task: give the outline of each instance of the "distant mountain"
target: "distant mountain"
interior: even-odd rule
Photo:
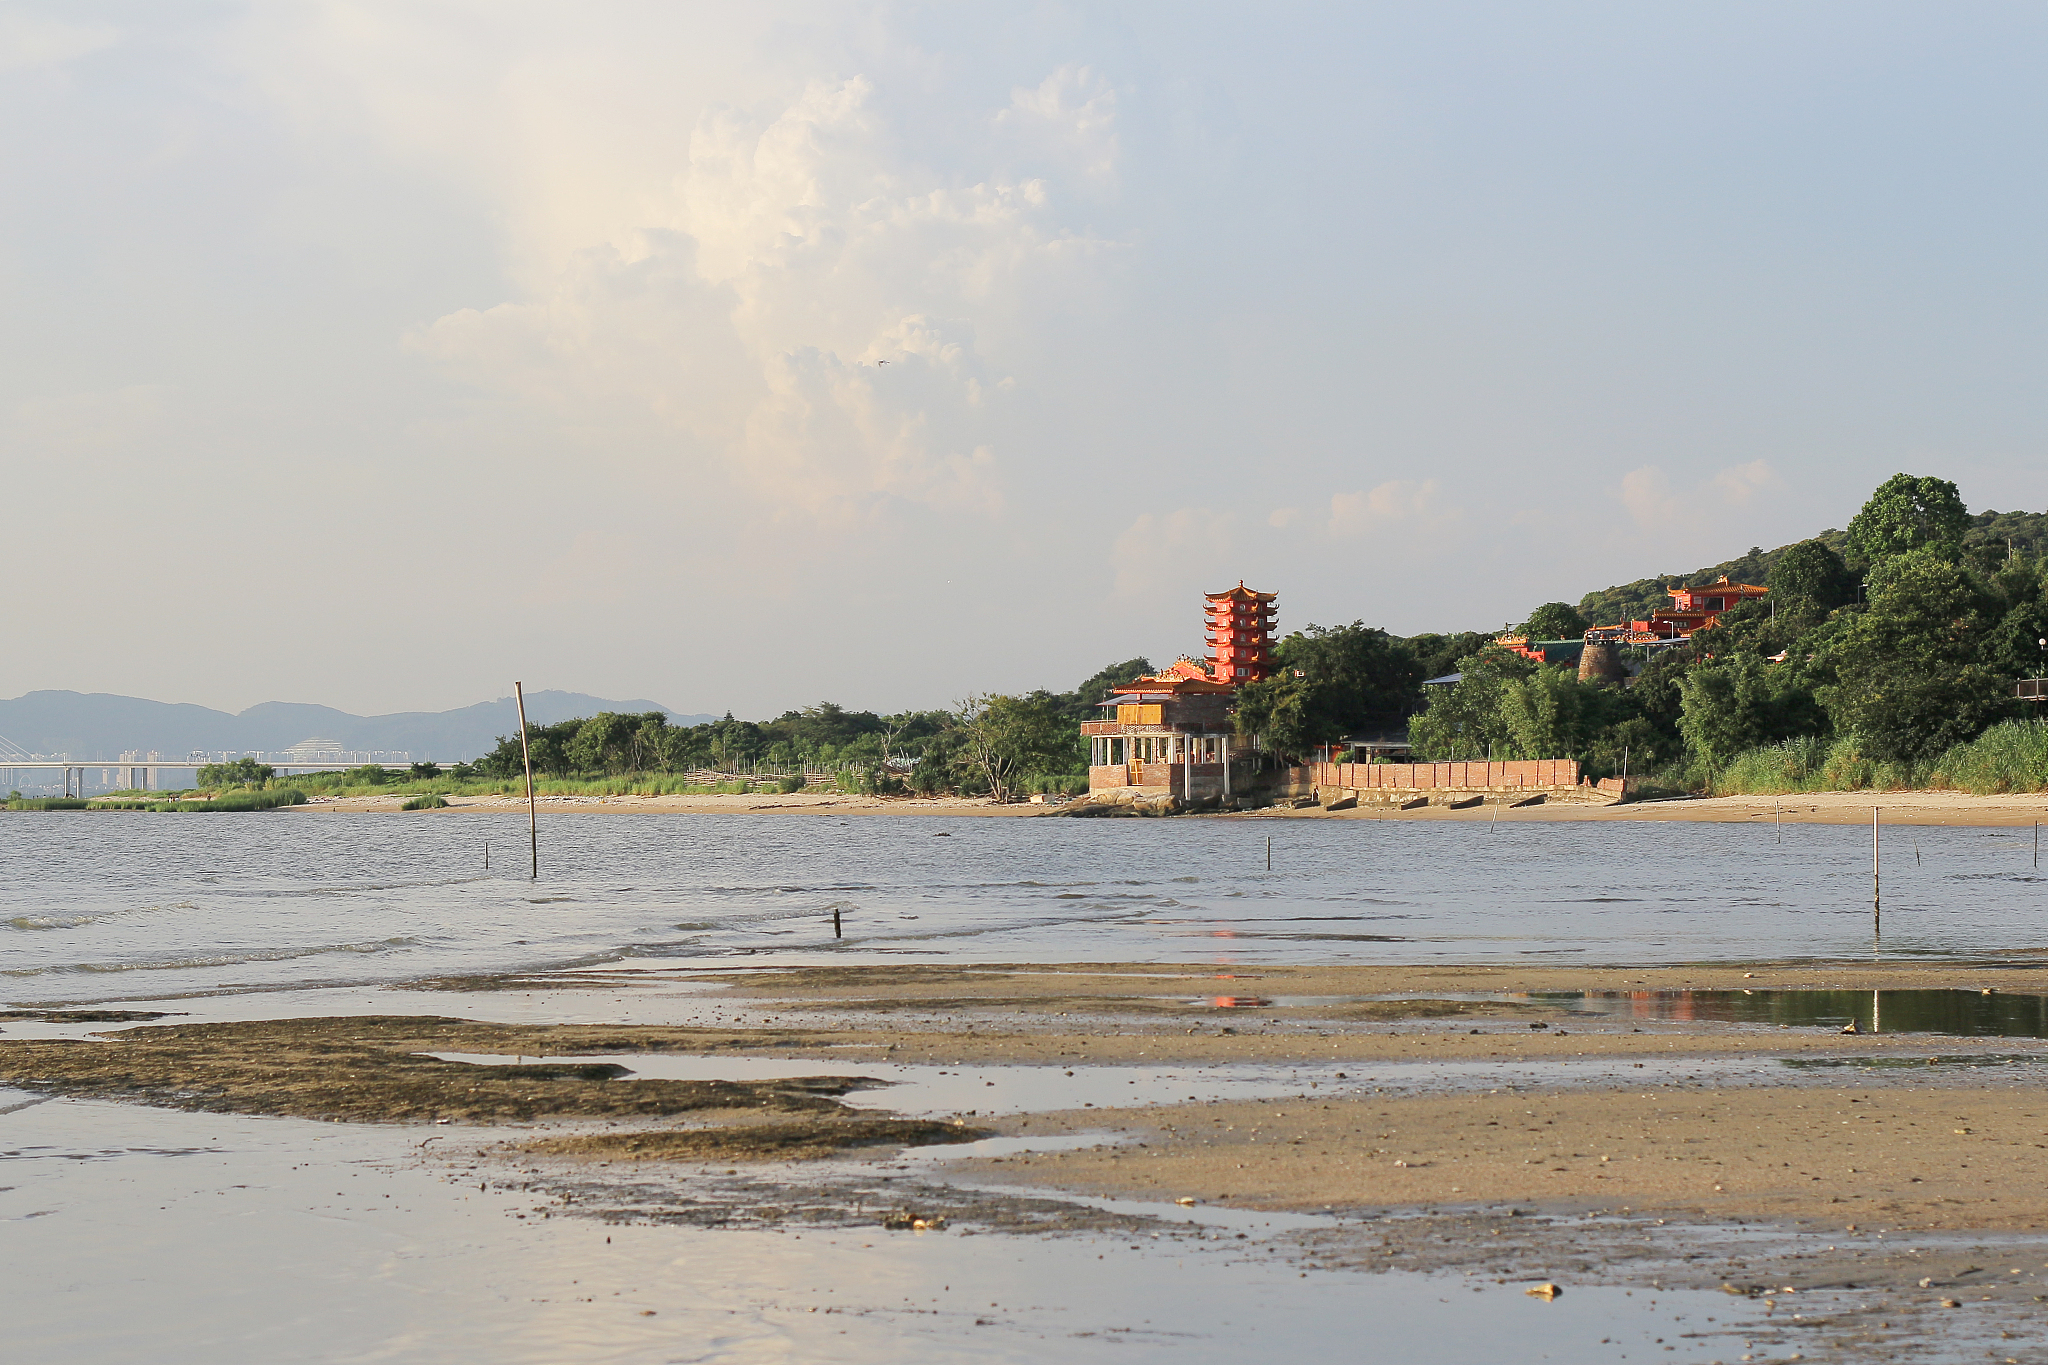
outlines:
[[[268,702],[234,714],[190,704],[174,704],[117,695],[48,690],[0,701],[0,736],[25,753],[107,760],[129,751],[156,752],[167,757],[203,752],[280,751],[311,737],[337,741],[344,751],[409,752],[415,760],[474,759],[494,746],[497,737],[518,732],[515,702],[509,697],[444,712],[414,712],[365,717],[314,704]],[[679,714],[652,700],[610,700],[571,692],[541,691],[526,696],[529,724],[543,724],[604,712],[667,712],[674,723],[686,725],[715,721],[717,716]]]

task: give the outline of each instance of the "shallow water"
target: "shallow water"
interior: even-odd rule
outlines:
[[[0,1117],[0,1215],[10,1254],[0,1302],[10,1357],[82,1365],[267,1365],[295,1361],[480,1361],[564,1365],[586,1362],[889,1362],[1178,1360],[1228,1362],[1254,1355],[1354,1361],[1708,1359],[1728,1349],[1692,1340],[1674,1357],[1654,1343],[1729,1316],[1726,1296],[1699,1292],[1643,1293],[1574,1284],[1554,1303],[1528,1298],[1522,1286],[1407,1273],[1304,1272],[1258,1242],[1311,1219],[1232,1213],[1252,1240],[1198,1230],[1165,1241],[1093,1234],[1042,1239],[869,1231],[710,1231],[539,1217],[541,1200],[495,1183],[487,1191],[420,1155],[405,1132],[59,1101]],[[154,1216],[135,1218],[136,1190],[147,1189]]]
[[[526,833],[520,816],[275,812],[198,820],[142,813],[0,813],[0,996],[16,1004],[138,998],[192,991],[287,988],[646,959],[680,962],[879,960],[1337,962],[1665,962],[1870,954],[1868,832],[1854,828],[1652,824],[1204,820],[1122,822],[924,817],[561,815],[544,820],[541,881],[505,873]],[[1887,871],[1884,954],[1976,956],[2048,950],[2048,886],[2011,830],[1927,829],[1895,832]],[[491,874],[481,868],[486,839],[497,849]],[[837,907],[846,937],[831,937]]]

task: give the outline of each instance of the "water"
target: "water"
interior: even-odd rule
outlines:
[[[0,1146],[0,1217],[10,1256],[0,1295],[9,1358],[81,1365],[276,1365],[288,1361],[502,1362],[506,1365],[806,1362],[949,1365],[959,1362],[1236,1361],[1252,1356],[1351,1361],[1733,1359],[1727,1296],[1572,1285],[1554,1304],[1527,1297],[1522,1286],[1443,1275],[1309,1271],[1259,1244],[1315,1219],[1224,1210],[1175,1211],[1181,1221],[1244,1227],[1249,1239],[1192,1229],[1167,1241],[1095,1234],[1044,1239],[851,1231],[714,1231],[538,1217],[547,1201],[492,1181],[463,1181],[413,1148],[415,1133],[61,1101],[8,1115]],[[1705,1329],[1712,1337],[1671,1356],[1655,1343]]]
[[[922,817],[560,815],[543,821],[543,879],[522,877],[525,829],[519,814],[441,816],[284,812],[191,819],[151,814],[26,812],[0,815],[0,996],[17,1005],[354,983],[648,959],[689,962],[945,959],[986,961],[1475,962],[1636,963],[1867,955],[1871,951],[1868,832],[1848,827],[1703,825],[1652,823],[1248,822],[1197,819],[1131,822]],[[2010,830],[1928,828],[1892,840],[1882,947],[1887,956],[1987,956],[2048,949],[2048,887]],[[831,937],[836,906],[847,937]]]

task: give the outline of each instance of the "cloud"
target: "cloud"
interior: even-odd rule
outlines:
[[[75,24],[35,15],[17,9],[0,12],[0,71],[21,70],[43,67],[59,67],[118,43],[123,36],[120,29],[105,23]]]
[[[1107,179],[1116,173],[1120,148],[1116,129],[1117,93],[1107,80],[1088,66],[1068,64],[1051,73],[1037,88],[1012,90],[1012,104],[996,116],[997,125],[1014,131],[1043,150],[1094,178]]]
[[[1639,527],[1648,531],[1692,530],[1718,520],[1722,512],[1750,505],[1759,493],[1783,488],[1783,480],[1761,459],[1721,470],[1687,490],[1679,491],[1660,467],[1648,464],[1624,474],[1617,496]]]
[[[528,296],[487,308],[457,310],[414,330],[408,346],[476,386],[515,396],[567,430],[631,431],[667,464],[723,479],[771,519],[855,520],[886,504],[985,518],[1002,509],[1002,404],[1016,384],[980,351],[979,323],[1090,285],[1088,262],[1099,242],[1062,224],[1045,181],[941,176],[921,169],[875,109],[871,81],[816,80],[764,117],[721,108],[701,114],[664,190],[551,267],[531,270]],[[1029,108],[1062,114],[1076,130],[1094,129],[1108,115],[1089,111],[1108,94],[1084,75],[1052,78]]]
[[[1444,506],[1437,480],[1391,480],[1362,492],[1341,492],[1332,496],[1325,530],[1332,538],[1349,538],[1391,530],[1437,530],[1458,517],[1460,510]]]
[[[1193,573],[1207,572],[1209,567],[1231,557],[1237,547],[1237,522],[1233,515],[1199,507],[1184,507],[1167,512],[1140,514],[1113,542],[1111,557],[1117,594],[1125,596],[1146,596],[1171,585],[1180,585]]]

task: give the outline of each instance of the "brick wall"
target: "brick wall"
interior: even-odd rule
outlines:
[[[1320,788],[1343,788],[1363,791],[1384,790],[1513,790],[1576,787],[1581,781],[1577,762],[1572,760],[1527,760],[1517,761],[1393,764],[1315,763],[1315,784]]]

